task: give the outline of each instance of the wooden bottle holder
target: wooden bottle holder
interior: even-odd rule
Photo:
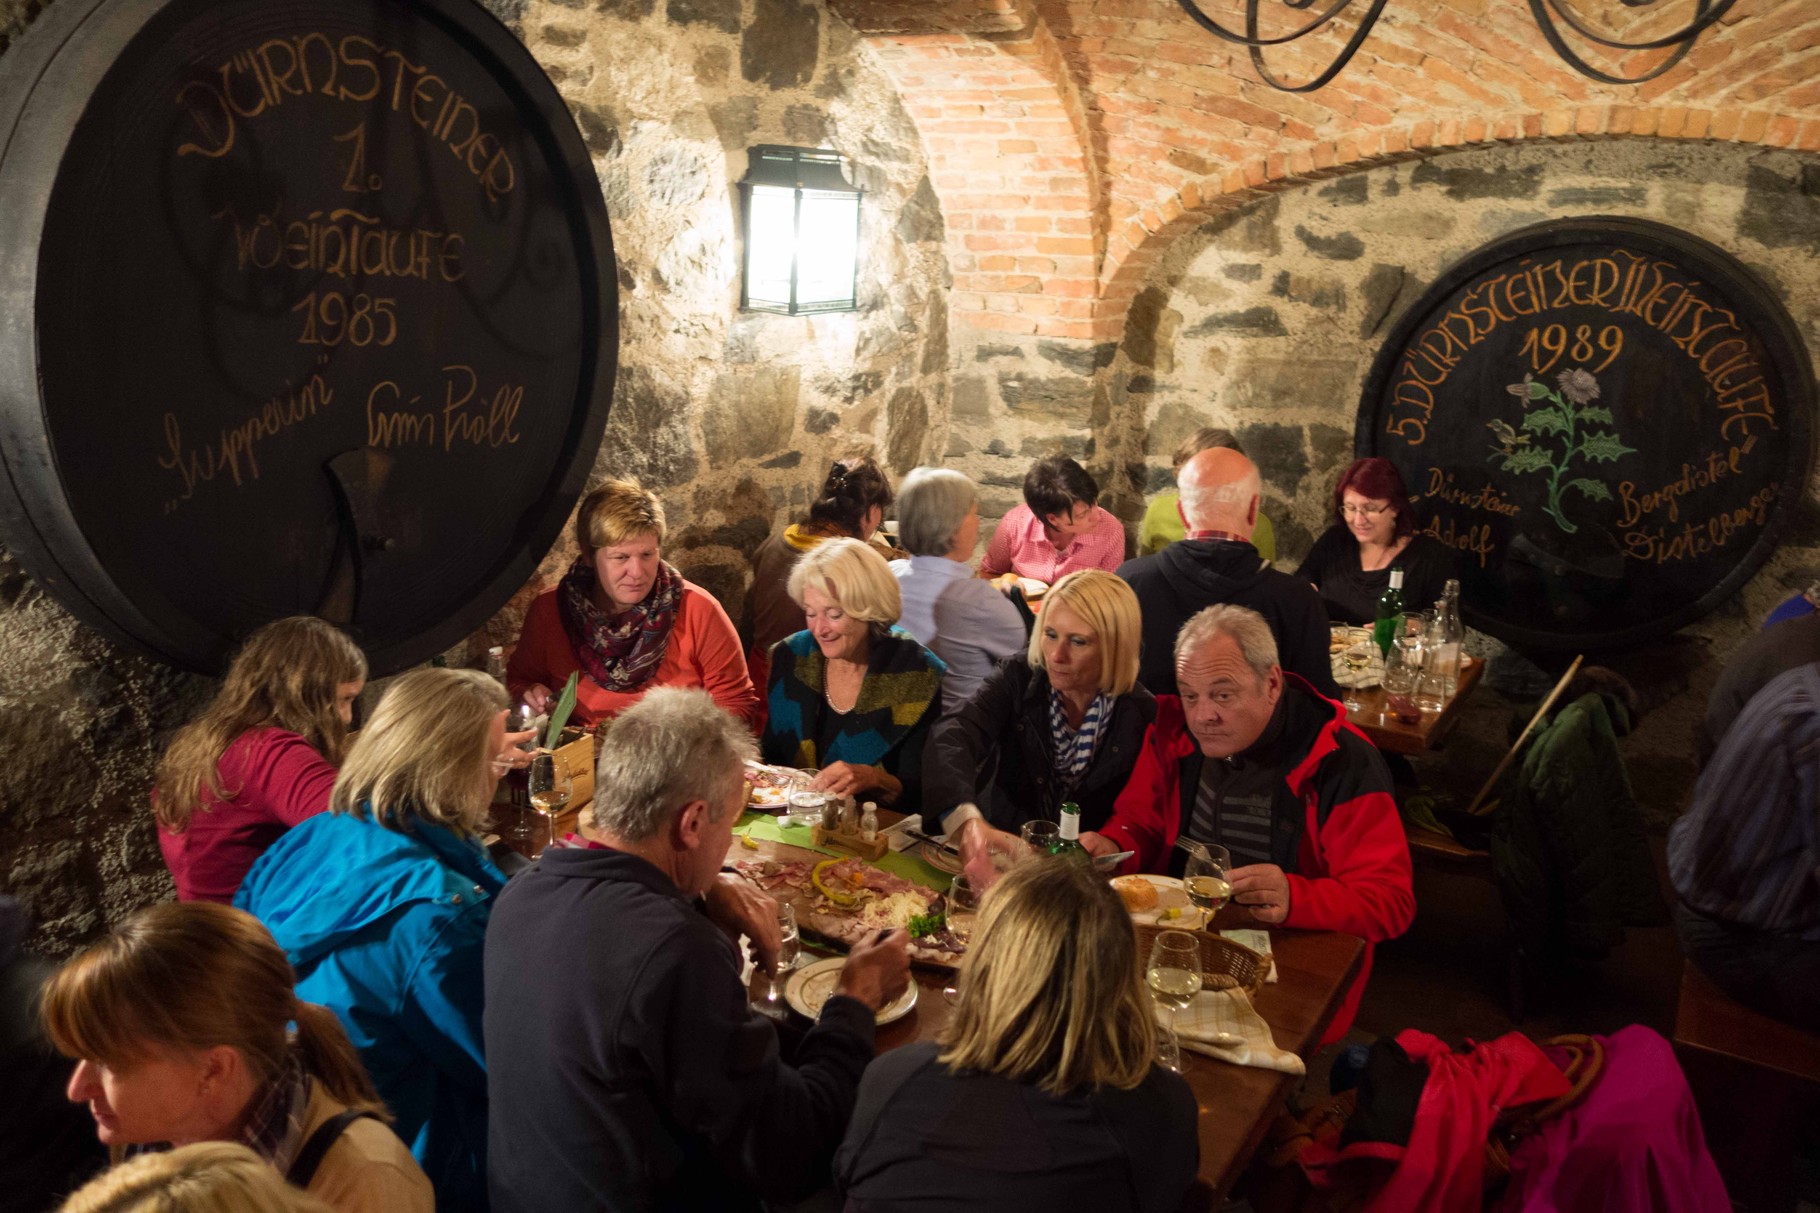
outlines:
[[[831,830],[817,823],[812,828],[812,838],[814,845],[831,847],[847,851],[865,859],[876,861],[889,849],[889,842],[882,830],[878,831],[876,837],[870,841],[865,840],[857,830],[850,832],[840,828]]]

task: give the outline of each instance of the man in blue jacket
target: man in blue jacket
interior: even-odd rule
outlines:
[[[872,1049],[875,1010],[900,994],[908,982],[906,938],[900,930],[854,948],[820,1017],[786,1065],[773,1024],[749,1008],[734,938],[742,931],[758,943],[760,964],[772,966],[778,941],[775,902],[721,869],[745,798],[743,764],[755,751],[746,729],[698,689],[656,689],[618,718],[602,744],[593,804],[575,835],[506,887],[494,908],[485,946],[485,1033],[490,1101],[489,1184],[493,1213],[544,1213],[551,1210],[757,1210],[761,1199],[798,1199],[826,1180]]]

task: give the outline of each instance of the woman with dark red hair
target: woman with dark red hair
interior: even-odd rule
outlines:
[[[1403,569],[1403,600],[1410,610],[1428,609],[1442,595],[1445,581],[1455,575],[1452,549],[1427,535],[1416,533],[1416,522],[1402,478],[1388,459],[1373,457],[1355,460],[1338,479],[1333,495],[1334,523],[1317,540],[1297,572],[1318,588],[1331,621],[1360,624],[1372,622],[1377,600],[1387,587],[1392,567]]]

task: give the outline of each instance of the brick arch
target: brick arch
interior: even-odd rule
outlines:
[[[1820,119],[1767,111],[1721,112],[1605,104],[1487,117],[1454,118],[1355,132],[1271,153],[1226,168],[1218,177],[1186,184],[1143,214],[1131,217],[1110,234],[1103,286],[1095,303],[1094,340],[1120,342],[1132,299],[1145,287],[1156,264],[1176,240],[1222,212],[1243,206],[1277,191],[1375,167],[1477,147],[1596,138],[1680,138],[1748,144],[1770,149],[1820,151]]]
[[[1638,86],[1607,86],[1572,72],[1546,44],[1523,5],[1494,0],[1405,0],[1389,9],[1350,66],[1330,85],[1308,96],[1279,92],[1258,81],[1244,52],[1205,33],[1168,0],[830,0],[876,50],[925,138],[934,186],[949,219],[956,321],[995,331],[1105,341],[1119,337],[1129,304],[1161,249],[1202,217],[1288,183],[1442,150],[1531,139],[1624,136],[1703,138],[1820,151],[1820,5],[1743,0],[1674,71]],[[1679,5],[1616,11],[1628,38],[1657,35],[1687,18]],[[1306,78],[1323,65],[1322,54],[1296,46],[1273,50],[1270,63],[1289,78]],[[1633,73],[1653,58],[1643,53],[1615,65]]]

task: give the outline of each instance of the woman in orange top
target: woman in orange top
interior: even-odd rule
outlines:
[[[758,719],[759,704],[736,631],[719,602],[660,558],[666,518],[660,501],[634,481],[613,480],[588,493],[579,507],[576,525],[580,557],[555,588],[539,596],[526,615],[520,639],[507,667],[507,689],[534,709],[543,712],[573,671],[581,670],[573,721],[584,725],[613,717],[657,686],[702,687],[724,709],[751,725]]]

